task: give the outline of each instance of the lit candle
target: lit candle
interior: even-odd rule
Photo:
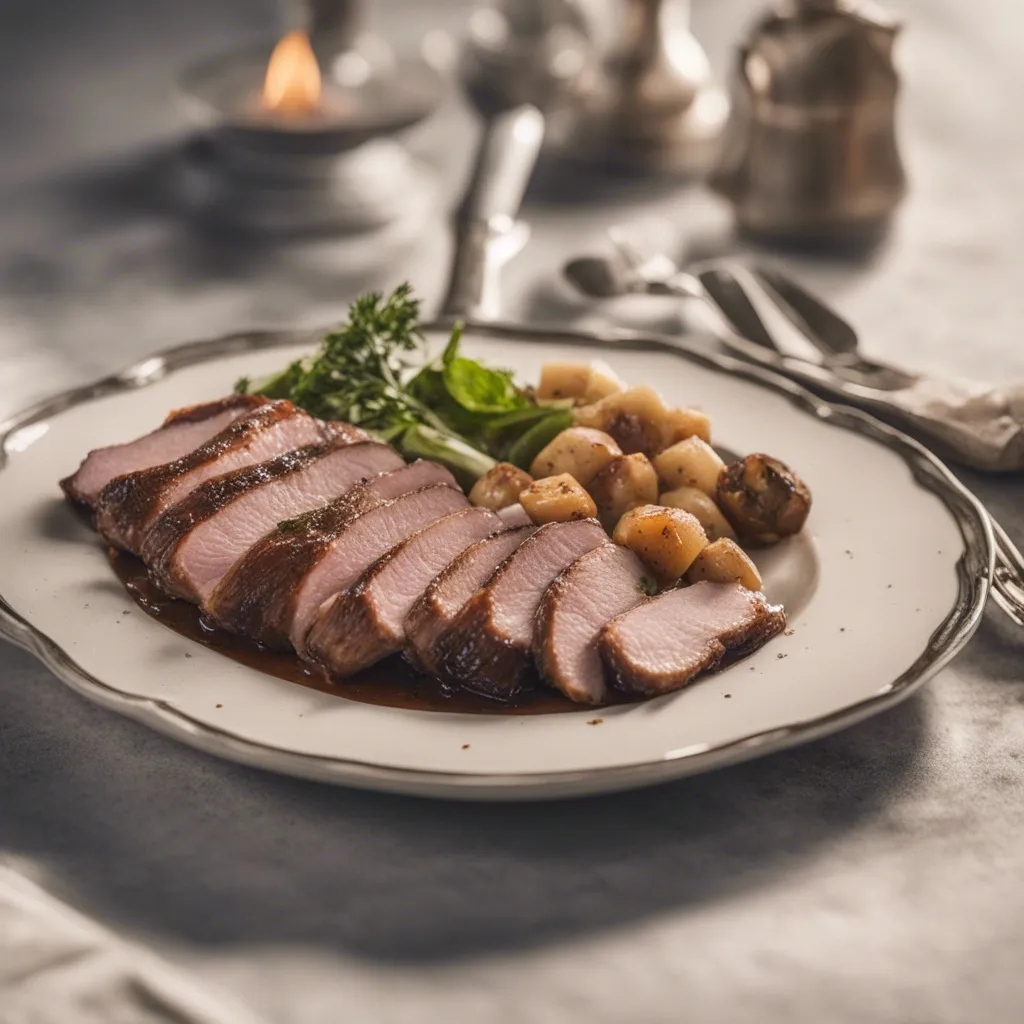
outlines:
[[[304,31],[297,30],[288,33],[278,42],[271,55],[265,75],[261,99],[263,109],[282,114],[309,114],[320,106],[322,88],[321,73],[308,36]]]

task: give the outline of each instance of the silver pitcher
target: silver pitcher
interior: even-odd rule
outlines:
[[[906,178],[896,139],[895,118],[899,81],[893,61],[893,46],[901,25],[867,0],[786,0],[761,20],[740,50],[733,81],[733,109],[710,185],[733,203],[740,228],[753,235],[794,242],[852,241],[879,236],[906,191]]]

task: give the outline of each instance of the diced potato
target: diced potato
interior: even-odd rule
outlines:
[[[649,456],[655,454],[666,446],[663,442],[666,430],[665,421],[668,411],[660,394],[651,387],[639,386],[606,397],[593,404],[577,409],[575,415],[578,424],[605,431],[612,436],[627,454],[641,452]]]
[[[595,360],[589,365],[590,375],[583,402],[589,404],[599,401],[611,395],[625,391],[628,387],[615,373],[609,365],[601,360]]]
[[[542,368],[537,390],[537,396],[541,401],[570,398],[576,400],[584,399],[591,380],[592,367],[583,363],[546,363]]]
[[[719,475],[726,465],[713,448],[698,436],[694,435],[669,447],[655,457],[653,463],[660,479],[667,488],[692,486],[713,497],[717,490]]]
[[[626,512],[618,522],[612,540],[632,550],[663,582],[677,580],[688,570],[708,542],[700,523],[693,515],[679,509],[653,505],[645,505]]]
[[[589,364],[575,363],[548,363],[543,366],[537,390],[537,397],[541,400],[573,399],[578,404],[590,404],[626,389],[626,385],[603,360],[595,360]]]
[[[736,533],[713,499],[696,487],[683,486],[662,494],[659,501],[668,507],[681,509],[695,516],[701,524],[710,540],[714,541],[721,538],[736,539]]]
[[[520,494],[519,501],[526,512],[535,523],[563,522],[594,517],[597,511],[594,501],[582,486],[568,472],[558,475],[536,480]]]
[[[668,411],[664,419],[663,449],[691,436],[695,436],[710,444],[711,440],[711,428],[710,419],[707,414],[699,410],[686,408],[676,408]]]
[[[657,500],[658,492],[657,474],[647,457],[640,452],[616,458],[596,475],[588,488],[597,505],[599,517],[607,529],[613,528],[627,511],[638,506],[654,504]]]
[[[569,473],[585,488],[600,471],[614,459],[623,454],[622,450],[612,437],[600,430],[579,426],[575,426],[562,431],[537,455],[531,466],[531,474],[535,479]]]
[[[533,478],[524,471],[508,462],[499,462],[476,481],[468,496],[471,504],[497,511],[517,502],[519,494],[533,482]]]
[[[686,577],[689,582],[694,583],[702,580],[722,583],[737,582],[751,591],[760,591],[763,585],[759,572],[749,556],[740,548],[736,542],[728,538],[720,538],[706,546],[687,571]]]

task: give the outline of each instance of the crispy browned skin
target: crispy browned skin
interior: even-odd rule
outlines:
[[[227,410],[236,409],[240,412],[256,408],[267,403],[267,399],[254,395],[233,395],[211,402],[198,404],[172,411],[161,426],[166,427],[178,422],[198,422],[214,417]],[[83,500],[76,487],[77,471],[61,480],[59,484],[67,499],[91,523],[95,515],[91,504]]]
[[[252,435],[284,419],[297,415],[305,415],[290,402],[283,400],[262,405],[236,421],[210,441],[174,462],[127,474],[112,481],[102,491],[98,505],[97,526],[106,537],[110,527],[117,526],[127,542],[125,546],[137,552],[146,525],[158,507],[165,489],[180,476],[247,444]],[[120,547],[120,538],[114,534],[106,538]]]
[[[453,610],[445,605],[441,596],[446,589],[458,586],[466,601],[491,577],[503,561],[539,528],[531,524],[518,526],[472,545],[435,578],[410,611],[405,624],[408,645],[404,653],[407,661],[419,670],[434,674],[439,672],[435,650],[436,642],[464,605],[460,604]],[[468,573],[468,590],[465,580]]]
[[[473,691],[499,699],[509,699],[522,689],[528,678],[532,667],[529,651],[495,634],[493,630],[491,594],[484,587],[471,598],[458,617],[457,628],[446,631],[437,641],[434,652],[438,675],[443,679],[458,683]]]
[[[177,422],[198,422],[229,409],[248,410],[267,404],[269,400],[260,395],[242,394],[234,394],[211,402],[192,405],[173,410],[168,414],[164,421],[163,426],[167,426]]]
[[[219,584],[204,611],[212,621],[226,629],[247,636],[273,649],[290,649],[289,631],[293,617],[294,594],[300,582],[323,556],[342,529],[360,515],[382,503],[370,487],[359,485],[338,500],[281,525],[278,529],[261,540],[233,567]]]
[[[354,425],[343,421],[327,421],[322,424],[325,442],[339,444],[353,444],[374,441],[374,436],[365,430]]]
[[[154,582],[168,593],[179,596],[186,596],[179,587],[174,572],[174,558],[179,545],[194,528],[217,513],[244,492],[293,473],[316,460],[335,447],[347,447],[347,441],[339,441],[331,444],[311,445],[289,451],[270,460],[207,481],[194,490],[183,500],[161,514],[153,524],[143,542],[141,556],[148,566]]]

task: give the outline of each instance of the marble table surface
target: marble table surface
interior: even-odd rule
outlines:
[[[1024,637],[991,609],[971,646],[920,693],[893,711],[826,740],[750,764],[635,794],[544,806],[459,806],[330,789],[225,764],[170,742],[72,695],[23,651],[0,644],[0,858],[121,938],[137,941],[267,1022],[626,1022],[1012,1024],[1024,1000]],[[441,292],[450,243],[443,215],[465,172],[474,126],[455,99],[410,142],[440,182],[434,217],[410,238],[281,246],[238,245],[190,231],[161,189],[184,125],[167,89],[181,63],[278,24],[272,0],[185,0],[174,4],[62,3],[4,6],[0,28],[0,417],[47,393],[107,372],[162,345],[255,324],[320,323],[335,317],[358,290],[408,279],[433,303]],[[1022,124],[1024,8],[994,0],[903,0],[908,25],[899,58],[907,79],[900,125],[913,188],[886,247],[856,262],[806,256],[791,267],[857,323],[871,352],[936,371],[996,381],[1024,378],[1024,130]],[[735,251],[726,210],[701,190],[632,188],[558,201],[534,195],[525,211],[535,236],[507,274],[507,311],[521,317],[587,322],[598,315],[554,282],[562,259],[597,243],[610,223],[653,215],[672,225],[690,253]],[[394,38],[411,40],[433,25],[460,26],[466,2],[379,0],[376,19]],[[752,0],[697,0],[694,21],[719,73]],[[1024,479],[964,475],[1019,542],[1024,541]],[[671,327],[678,321],[672,307],[616,305],[614,316]]]

